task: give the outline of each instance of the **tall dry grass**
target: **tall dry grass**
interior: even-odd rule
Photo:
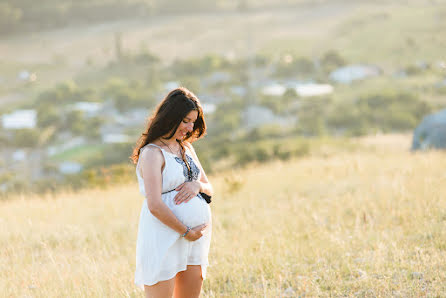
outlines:
[[[362,297],[441,297],[446,295],[446,154],[441,152],[433,152],[414,154],[407,152],[407,138],[385,137],[361,139],[362,150],[353,152],[329,151],[298,160],[257,165],[241,171],[218,173],[211,178],[217,190],[212,206],[214,227],[208,275],[203,291],[203,297],[357,296]],[[36,197],[18,198],[0,203],[0,296],[12,297],[142,297],[142,292],[133,285],[133,277],[137,223],[143,197],[139,197],[136,184],[112,187],[106,190],[90,190],[75,194],[67,193],[52,197]]]

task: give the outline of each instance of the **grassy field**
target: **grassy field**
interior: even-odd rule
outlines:
[[[84,145],[76,147],[70,149],[53,156],[52,159],[54,161],[62,161],[69,160],[81,163],[85,163],[92,159],[97,158],[102,154],[104,149],[107,148],[107,144],[94,144],[92,145]]]
[[[214,224],[208,278],[204,284],[203,297],[284,297],[307,296],[412,297],[440,297],[446,295],[446,212],[445,153],[433,152],[412,154],[407,151],[410,141],[409,136],[380,136],[358,139],[359,151],[328,150],[302,159],[252,166],[238,172],[226,172],[210,177],[217,191],[212,206]],[[53,197],[19,197],[0,203],[0,297],[143,297],[142,292],[133,285],[133,277],[137,223],[142,202],[136,184],[112,186],[108,189],[94,189],[76,193],[63,193]]]

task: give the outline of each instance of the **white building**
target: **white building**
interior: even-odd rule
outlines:
[[[4,114],[2,117],[2,125],[4,129],[16,129],[31,128],[35,128],[37,123],[37,112],[34,110],[17,110],[9,114]]]
[[[211,114],[215,112],[217,107],[216,104],[210,103],[204,103],[202,104],[203,112],[206,116],[207,115]]]
[[[277,83],[272,83],[267,85],[263,87],[261,91],[263,95],[280,97],[284,95],[287,89],[294,89],[299,96],[304,97],[318,96],[322,95],[331,94],[334,90],[332,85],[326,84],[319,84],[311,82],[307,82],[297,81],[292,82],[288,81],[283,84]]]
[[[268,96],[283,96],[287,89],[285,86],[277,83],[271,83],[262,88],[261,91],[262,94]]]
[[[73,110],[81,111],[85,113],[88,117],[93,117],[99,114],[99,113],[102,109],[102,104],[97,102],[77,102],[70,108]]]
[[[377,66],[368,65],[354,64],[356,65],[351,65],[339,68],[334,71],[330,73],[330,79],[336,82],[340,83],[349,84],[354,81],[361,80],[365,79],[365,78],[378,76],[381,72]]]
[[[332,85],[326,84],[319,84],[310,83],[306,84],[301,84],[296,86],[295,89],[296,92],[299,96],[304,97],[318,96],[325,95],[333,93],[334,89]]]
[[[66,161],[59,164],[59,172],[61,172],[63,174],[75,174],[80,172],[83,168],[84,167],[80,164],[76,162],[75,162]]]
[[[135,141],[128,136],[128,135],[116,133],[110,133],[108,134],[103,134],[102,136],[102,140],[103,142],[108,144],[125,143],[133,141]]]

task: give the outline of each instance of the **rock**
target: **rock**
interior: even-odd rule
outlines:
[[[289,287],[282,293],[283,297],[294,297],[296,296],[295,292],[292,287]]]
[[[420,124],[414,131],[412,147],[411,150],[421,150],[433,148],[440,149],[446,149],[446,108],[436,113],[429,115],[423,118],[422,122]]]
[[[360,269],[359,270],[358,268],[357,273],[358,278],[363,279],[367,278],[367,273],[364,271]]]

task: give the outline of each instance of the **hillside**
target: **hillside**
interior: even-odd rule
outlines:
[[[423,296],[438,297],[446,295],[446,206],[445,157],[443,152],[408,153],[410,137],[390,135],[357,139],[358,148],[349,151],[330,148],[302,159],[251,166],[241,171],[219,173],[211,177],[217,191],[212,205],[213,215],[213,236],[208,277],[204,284],[203,297],[219,297],[338,296],[385,297],[392,296],[415,297]],[[118,185],[105,189],[90,189],[77,194],[66,193],[51,197],[22,197],[0,202],[0,268],[0,288],[3,296],[72,297],[142,297],[142,293],[133,284],[133,276],[136,230],[142,199],[138,193],[136,183],[126,185]]]

